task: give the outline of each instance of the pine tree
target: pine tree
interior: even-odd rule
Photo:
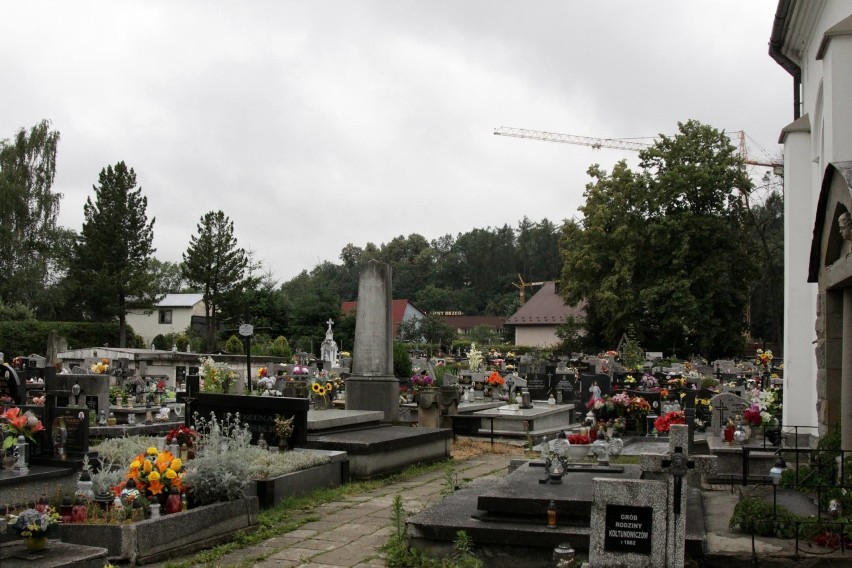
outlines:
[[[201,289],[206,311],[206,338],[208,351],[215,349],[215,338],[214,333],[217,314],[221,306],[227,299],[241,291],[248,259],[245,250],[238,247],[234,232],[233,222],[221,211],[211,212],[204,214],[197,226],[197,234],[192,236],[190,244],[183,256],[182,273],[189,283]]]
[[[95,201],[88,197],[84,209],[84,222],[81,235],[76,248],[76,261],[71,270],[71,276],[79,292],[82,305],[87,316],[100,321],[110,321],[118,318],[120,326],[120,347],[126,346],[126,315],[129,309],[153,309],[157,300],[154,281],[149,277],[149,266],[155,250],[152,246],[154,219],[146,219],[147,198],[143,196],[141,188],[136,189],[136,175],[133,169],[128,169],[123,161],[108,167],[100,171],[98,185],[94,185]]]

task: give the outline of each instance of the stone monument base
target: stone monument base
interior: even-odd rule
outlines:
[[[350,376],[345,380],[346,390],[346,410],[361,410],[380,411],[384,413],[383,422],[397,422],[399,418],[399,381],[395,377],[387,376],[366,377],[362,376]]]

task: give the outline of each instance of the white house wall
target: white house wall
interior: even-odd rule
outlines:
[[[561,341],[556,334],[556,326],[515,326],[515,344],[526,346],[548,347],[556,345]]]
[[[194,314],[195,309],[188,307],[174,307],[165,309],[172,309],[172,324],[163,324],[159,323],[159,310],[155,309],[151,314],[147,315],[142,312],[132,312],[127,314],[127,323],[133,328],[134,332],[142,337],[146,347],[150,347],[154,337],[159,334],[182,333],[188,329],[191,323],[191,319]],[[203,305],[201,308],[202,313],[197,315],[203,315]]]
[[[852,50],[852,37],[833,37],[821,61],[816,57],[826,31],[852,14],[852,4],[849,0],[819,1],[799,0],[798,15],[787,35],[800,51],[792,57],[801,68],[802,96],[801,115],[810,117],[810,132],[797,132],[786,135],[784,147],[785,177],[784,182],[785,214],[785,332],[784,342],[785,384],[785,399],[797,404],[785,404],[783,422],[790,425],[815,426],[817,422],[816,393],[817,362],[814,351],[816,336],[814,321],[817,311],[817,284],[806,282],[811,241],[818,199],[826,167],[831,162],[852,160]]]

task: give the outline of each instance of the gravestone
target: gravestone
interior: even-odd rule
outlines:
[[[110,379],[109,375],[86,374],[80,375],[46,373],[45,382],[45,392],[57,395],[57,406],[72,406],[87,407],[94,411],[96,416],[99,409],[109,409],[109,397]]]
[[[89,449],[89,412],[87,408],[56,407],[47,409],[47,420],[44,424],[47,429],[47,436],[44,437],[46,449],[53,455],[56,443],[60,418],[64,419],[64,423],[66,431],[65,452],[68,458],[78,458],[88,453]]]
[[[26,390],[15,369],[7,364],[0,364],[0,397],[10,397],[16,405],[24,404],[26,400]]]
[[[732,393],[721,393],[714,396],[710,399],[710,405],[713,409],[711,416],[711,434],[717,438],[721,435],[721,432],[728,420],[733,418],[737,415],[741,415],[751,405],[748,401],[737,395]]]
[[[546,374],[540,373],[535,373],[526,375],[527,387],[530,393],[531,399],[536,400],[546,400],[550,389],[549,378]]]
[[[392,289],[390,265],[371,260],[362,268],[359,280],[358,305],[353,353],[352,376],[346,379],[347,410],[375,410],[384,412],[384,422],[396,422],[399,417],[399,383],[393,374]]]
[[[677,568],[684,566],[684,557],[686,530],[686,490],[684,482],[691,486],[700,485],[700,475],[711,475],[716,473],[716,456],[698,455],[694,456],[689,453],[689,427],[684,424],[672,425],[669,434],[669,450],[668,455],[642,454],[640,462],[645,478],[662,477],[666,479],[667,488],[666,527],[664,543],[666,548],[665,563],[650,565]]]
[[[595,381],[601,392],[601,396],[609,395],[611,391],[610,377],[606,374],[585,374],[580,377],[581,392],[579,394],[579,398],[584,406],[590,401],[592,394],[590,390]]]
[[[613,566],[628,567],[666,566],[667,487],[665,482],[628,479],[596,478],[593,485],[593,502],[590,528],[589,565],[593,568],[601,568]]]
[[[260,433],[264,433],[264,437],[270,446],[278,446],[278,438],[275,432],[274,423],[276,414],[286,419],[295,415],[293,434],[290,440],[290,446],[304,445],[307,438],[307,414],[310,402],[307,398],[252,396],[206,393],[198,393],[191,403],[192,413],[190,425],[195,427],[195,414],[209,421],[211,412],[215,413],[217,419],[222,420],[228,412],[234,415],[238,412],[240,423],[248,423],[252,436],[252,442],[256,443]]]

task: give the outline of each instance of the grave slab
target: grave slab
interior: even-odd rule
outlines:
[[[101,568],[105,565],[108,552],[106,548],[94,546],[84,546],[62,542],[58,540],[49,539],[47,547],[44,551],[37,553],[29,553],[20,540],[4,544],[0,548],[0,565],[4,568],[33,568],[37,566],[41,568]]]
[[[350,474],[353,478],[364,479],[399,470],[414,463],[436,461],[450,456],[452,444],[452,431],[448,429],[434,428],[415,428],[400,426],[383,426],[358,430],[335,432],[323,434],[309,434],[306,442],[303,447],[347,452],[350,462]]]

